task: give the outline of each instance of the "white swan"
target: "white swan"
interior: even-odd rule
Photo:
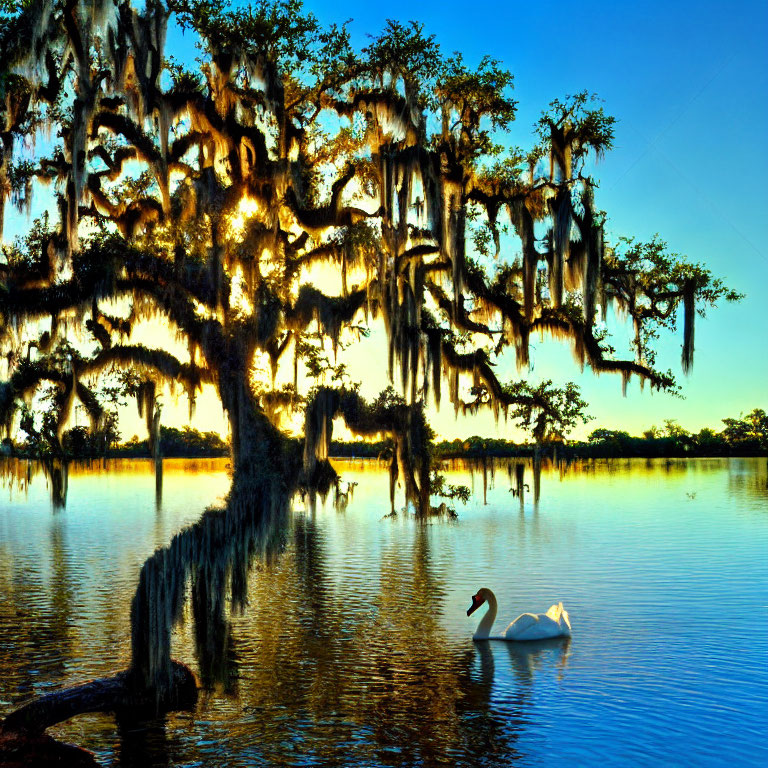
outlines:
[[[562,603],[552,605],[546,613],[540,614],[524,613],[517,617],[506,629],[502,635],[490,637],[490,632],[497,615],[497,601],[493,592],[487,588],[481,588],[472,598],[472,604],[467,611],[468,617],[487,600],[488,610],[481,620],[473,636],[474,640],[486,640],[525,641],[559,637],[571,637],[571,627],[567,611],[563,607]]]

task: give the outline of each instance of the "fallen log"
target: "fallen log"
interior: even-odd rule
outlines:
[[[195,709],[198,691],[195,675],[185,664],[171,660],[170,684],[163,694],[137,684],[138,676],[133,670],[126,670],[108,678],[98,679],[50,693],[35,699],[12,712],[0,724],[0,768],[13,768],[21,766],[54,764],[76,768],[97,766],[92,754],[75,746],[60,743],[43,733],[47,728],[81,714],[96,712],[114,713],[119,720],[132,722],[152,718],[171,711]]]
[[[92,712],[112,712],[118,716],[136,719],[150,718],[171,711],[193,709],[197,700],[197,683],[194,673],[185,665],[177,661],[171,661],[171,683],[167,692],[160,697],[154,690],[136,686],[133,670],[123,671],[112,677],[99,679],[76,686],[59,690],[33,700],[8,715],[3,722],[4,730],[40,733],[52,725],[69,719],[77,715]]]

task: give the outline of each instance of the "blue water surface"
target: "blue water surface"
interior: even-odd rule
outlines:
[[[338,462],[344,480],[358,483],[346,506],[296,500],[276,552],[253,556],[245,607],[227,604],[224,623],[204,640],[219,645],[224,673],[203,692],[196,712],[173,715],[128,733],[106,715],[86,715],[52,729],[55,736],[90,748],[104,765],[142,766],[363,765],[379,766],[504,765],[758,766],[768,764],[765,718],[768,700],[768,478],[763,459],[588,462],[544,470],[540,503],[513,495],[507,461],[486,469],[459,462],[447,468],[450,482],[469,484],[475,492],[456,520],[417,521],[407,510],[389,518],[388,469],[373,462]],[[130,604],[143,561],[225,495],[230,484],[225,461],[166,461],[160,496],[150,462],[134,461],[71,469],[65,507],[53,509],[45,474],[32,464],[6,464],[0,513],[0,716],[33,696],[126,667],[130,657]],[[481,586],[492,588],[499,601],[498,631],[523,611],[543,612],[562,600],[573,622],[572,640],[527,644],[471,641],[478,614],[466,617],[472,594]],[[174,633],[173,655],[200,671],[201,639],[191,607]]]

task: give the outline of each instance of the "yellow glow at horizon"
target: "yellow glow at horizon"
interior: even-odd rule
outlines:
[[[351,382],[360,382],[362,395],[370,400],[389,385],[386,362],[386,341],[381,321],[372,324],[372,337],[353,344],[339,359],[347,364]],[[215,431],[227,436],[229,425],[214,387],[205,384],[198,396],[194,416],[190,419],[183,387],[176,387],[173,392],[166,386],[160,394],[163,407],[161,423],[170,426],[190,424],[203,431]],[[430,399],[427,415],[439,438],[468,437],[474,434],[502,437],[518,441],[525,439],[524,434],[502,418],[496,423],[489,411],[467,417],[455,416],[453,406],[444,399],[442,408],[438,411]],[[189,360],[187,345],[173,324],[163,318],[156,317],[137,323],[128,343],[139,343],[168,350],[183,362]],[[302,272],[299,285],[311,283],[326,295],[339,296],[343,290],[339,266],[329,262],[318,262]],[[230,235],[235,238],[243,236],[248,220],[259,214],[261,207],[257,199],[245,197],[239,203],[234,214],[229,217]],[[139,418],[135,404],[132,400],[128,406],[120,409],[120,430],[124,441],[134,433],[142,437],[147,433],[144,420]],[[243,281],[242,270],[234,274],[232,304],[244,314],[249,314],[252,310]],[[254,365],[254,384],[263,390],[271,386],[271,370],[263,355]],[[293,382],[293,354],[290,348],[285,354],[276,377],[276,387]],[[283,418],[282,428],[296,436],[303,431],[303,414]],[[334,438],[344,440],[357,439],[338,418],[334,425]],[[297,382],[299,392],[305,392],[318,382],[309,378],[301,365]],[[349,269],[347,280],[350,290],[360,283],[366,272],[362,268]],[[533,380],[547,378],[548,363],[540,358],[537,362],[536,376],[528,376]],[[593,422],[574,431],[573,438],[583,438],[597,425]],[[565,355],[570,359],[570,345],[552,343]],[[265,250],[260,256],[262,261],[270,261],[271,254]],[[513,374],[514,364],[511,360],[504,363]],[[345,333],[342,340],[352,341],[352,334]],[[400,378],[395,371],[395,382]],[[569,370],[567,362],[563,370]]]

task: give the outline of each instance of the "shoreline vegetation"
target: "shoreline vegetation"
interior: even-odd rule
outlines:
[[[768,455],[768,417],[763,409],[755,409],[743,418],[722,420],[725,426],[720,432],[705,427],[696,433],[686,430],[674,420],[666,420],[662,427],[652,427],[636,437],[623,430],[600,428],[593,430],[585,441],[572,440],[540,444],[515,442],[501,438],[475,436],[459,439],[435,441],[433,450],[435,459],[533,457],[537,451],[544,456],[556,454],[565,459],[594,458],[625,458],[751,456]],[[64,433],[65,459],[130,458],[152,458],[149,439],[141,440],[135,435],[126,442],[117,442],[105,447],[103,435],[92,436],[87,427],[76,427]],[[212,431],[202,432],[188,426],[180,429],[162,426],[160,430],[160,455],[165,458],[187,458],[226,457],[230,455],[230,445],[217,433]],[[390,458],[392,441],[347,441],[333,440],[330,445],[329,458]],[[32,442],[15,442],[7,439],[2,442],[2,454],[19,458],[41,459],[46,457]]]

